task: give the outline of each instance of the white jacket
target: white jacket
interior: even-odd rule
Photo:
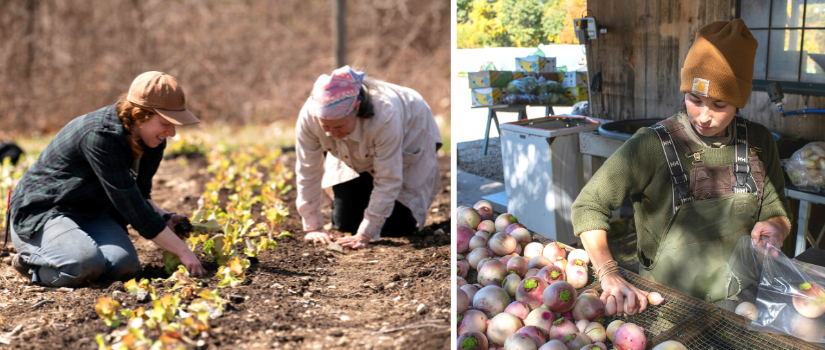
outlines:
[[[378,87],[370,91],[375,115],[368,119],[356,117],[356,127],[345,139],[333,139],[323,129],[318,119],[307,114],[307,102],[301,110],[296,129],[296,142],[297,208],[303,219],[304,231],[322,230],[325,222],[321,212],[322,189],[357,178],[361,172],[368,172],[374,177],[374,189],[357,233],[363,234],[377,240],[386,219],[392,212],[396,200],[409,208],[417,221],[420,229],[424,228],[427,213],[440,188],[440,176],[437,159],[436,143],[441,144],[442,140],[431,110],[420,94],[411,89],[379,81]],[[327,151],[326,161],[322,154]]]

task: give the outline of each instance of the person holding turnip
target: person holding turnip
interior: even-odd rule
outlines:
[[[680,91],[685,94],[681,110],[673,116],[649,128],[642,128],[610,157],[587,184],[573,205],[572,219],[575,232],[580,236],[600,279],[603,290],[602,302],[615,303],[631,315],[646,309],[648,294],[622,279],[607,247],[606,232],[611,214],[629,195],[634,205],[641,276],[712,303],[719,303],[728,296],[725,268],[739,238],[750,235],[756,249],[764,249],[768,243],[779,248],[789,233],[791,214],[783,189],[785,185],[776,144],[769,130],[762,125],[745,120],[738,111],[746,105],[751,92],[757,42],[741,18],[728,22],[712,22],[699,30],[682,68]]]
[[[182,263],[194,276],[206,273],[198,260],[172,228],[186,217],[162,210],[151,200],[152,180],[161,162],[167,138],[175,135],[175,126],[201,122],[186,109],[183,89],[173,77],[161,72],[147,72],[138,76],[118,102],[72,120],[53,139],[14,189],[10,202],[11,222],[9,230],[13,245],[18,253],[12,260],[12,265],[19,273],[37,284],[54,287],[83,287],[100,279],[125,281],[141,274],[141,265],[135,248],[128,236],[125,227],[128,223],[142,236],[180,257]]]
[[[306,233],[305,239],[317,243],[328,243],[333,240],[324,227],[325,221],[321,213],[322,188],[331,188],[334,195],[331,217],[332,228],[355,235],[335,239],[336,244],[354,249],[366,247],[370,241],[385,237],[396,237],[411,234],[424,227],[428,208],[435,198],[440,186],[437,149],[443,144],[430,108],[420,95],[411,89],[368,78],[364,74],[345,66],[318,78],[310,96],[300,112],[296,129],[296,143],[297,205]]]

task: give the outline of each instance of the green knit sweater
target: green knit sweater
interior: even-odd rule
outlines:
[[[572,205],[572,222],[576,236],[583,232],[597,229],[608,230],[612,210],[617,210],[625,198],[629,197],[633,201],[638,247],[649,259],[654,260],[660,242],[673,215],[672,206],[671,179],[661,144],[655,132],[648,128],[641,128],[610,157],[585,186]],[[756,154],[764,164],[766,175],[762,196],[763,200],[758,219],[763,221],[776,217],[783,217],[790,223],[791,218],[789,204],[784,194],[785,183],[776,144],[769,130],[760,124],[751,122],[748,127],[753,129],[756,147],[762,150]],[[705,150],[702,159],[706,166],[724,166],[734,163],[735,147],[709,148],[693,142],[697,150]],[[687,158],[676,144],[677,150],[684,171],[689,174],[694,167],[692,158]]]

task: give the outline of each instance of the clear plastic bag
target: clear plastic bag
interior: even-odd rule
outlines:
[[[534,105],[541,104],[541,100],[540,100],[539,96],[528,94],[509,94],[504,96],[501,100],[503,104],[515,104]]]
[[[533,94],[537,90],[539,81],[535,77],[529,76],[523,78],[514,80],[508,84],[507,89],[510,94]]]
[[[799,187],[804,190],[815,192],[819,192],[822,187],[825,187],[825,142],[811,142],[795,152],[789,160],[783,160],[783,165],[789,177],[795,186]]]
[[[777,247],[767,244],[765,248],[754,247],[749,236],[745,236],[738,243],[730,260],[726,271],[728,294],[728,298],[718,306],[734,311],[746,309],[744,302],[752,303],[755,309],[749,329],[753,331],[794,336],[805,341],[825,346],[825,281],[825,268],[801,262],[787,257]]]

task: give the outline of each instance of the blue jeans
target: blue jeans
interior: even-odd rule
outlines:
[[[32,266],[32,282],[51,287],[81,287],[86,286],[99,279],[127,281],[140,275],[141,265],[135,248],[124,229],[112,218],[107,213],[95,219],[79,223],[65,216],[59,215],[48,220],[43,227],[28,240],[21,239],[12,228],[11,233],[12,242],[21,259]]]

